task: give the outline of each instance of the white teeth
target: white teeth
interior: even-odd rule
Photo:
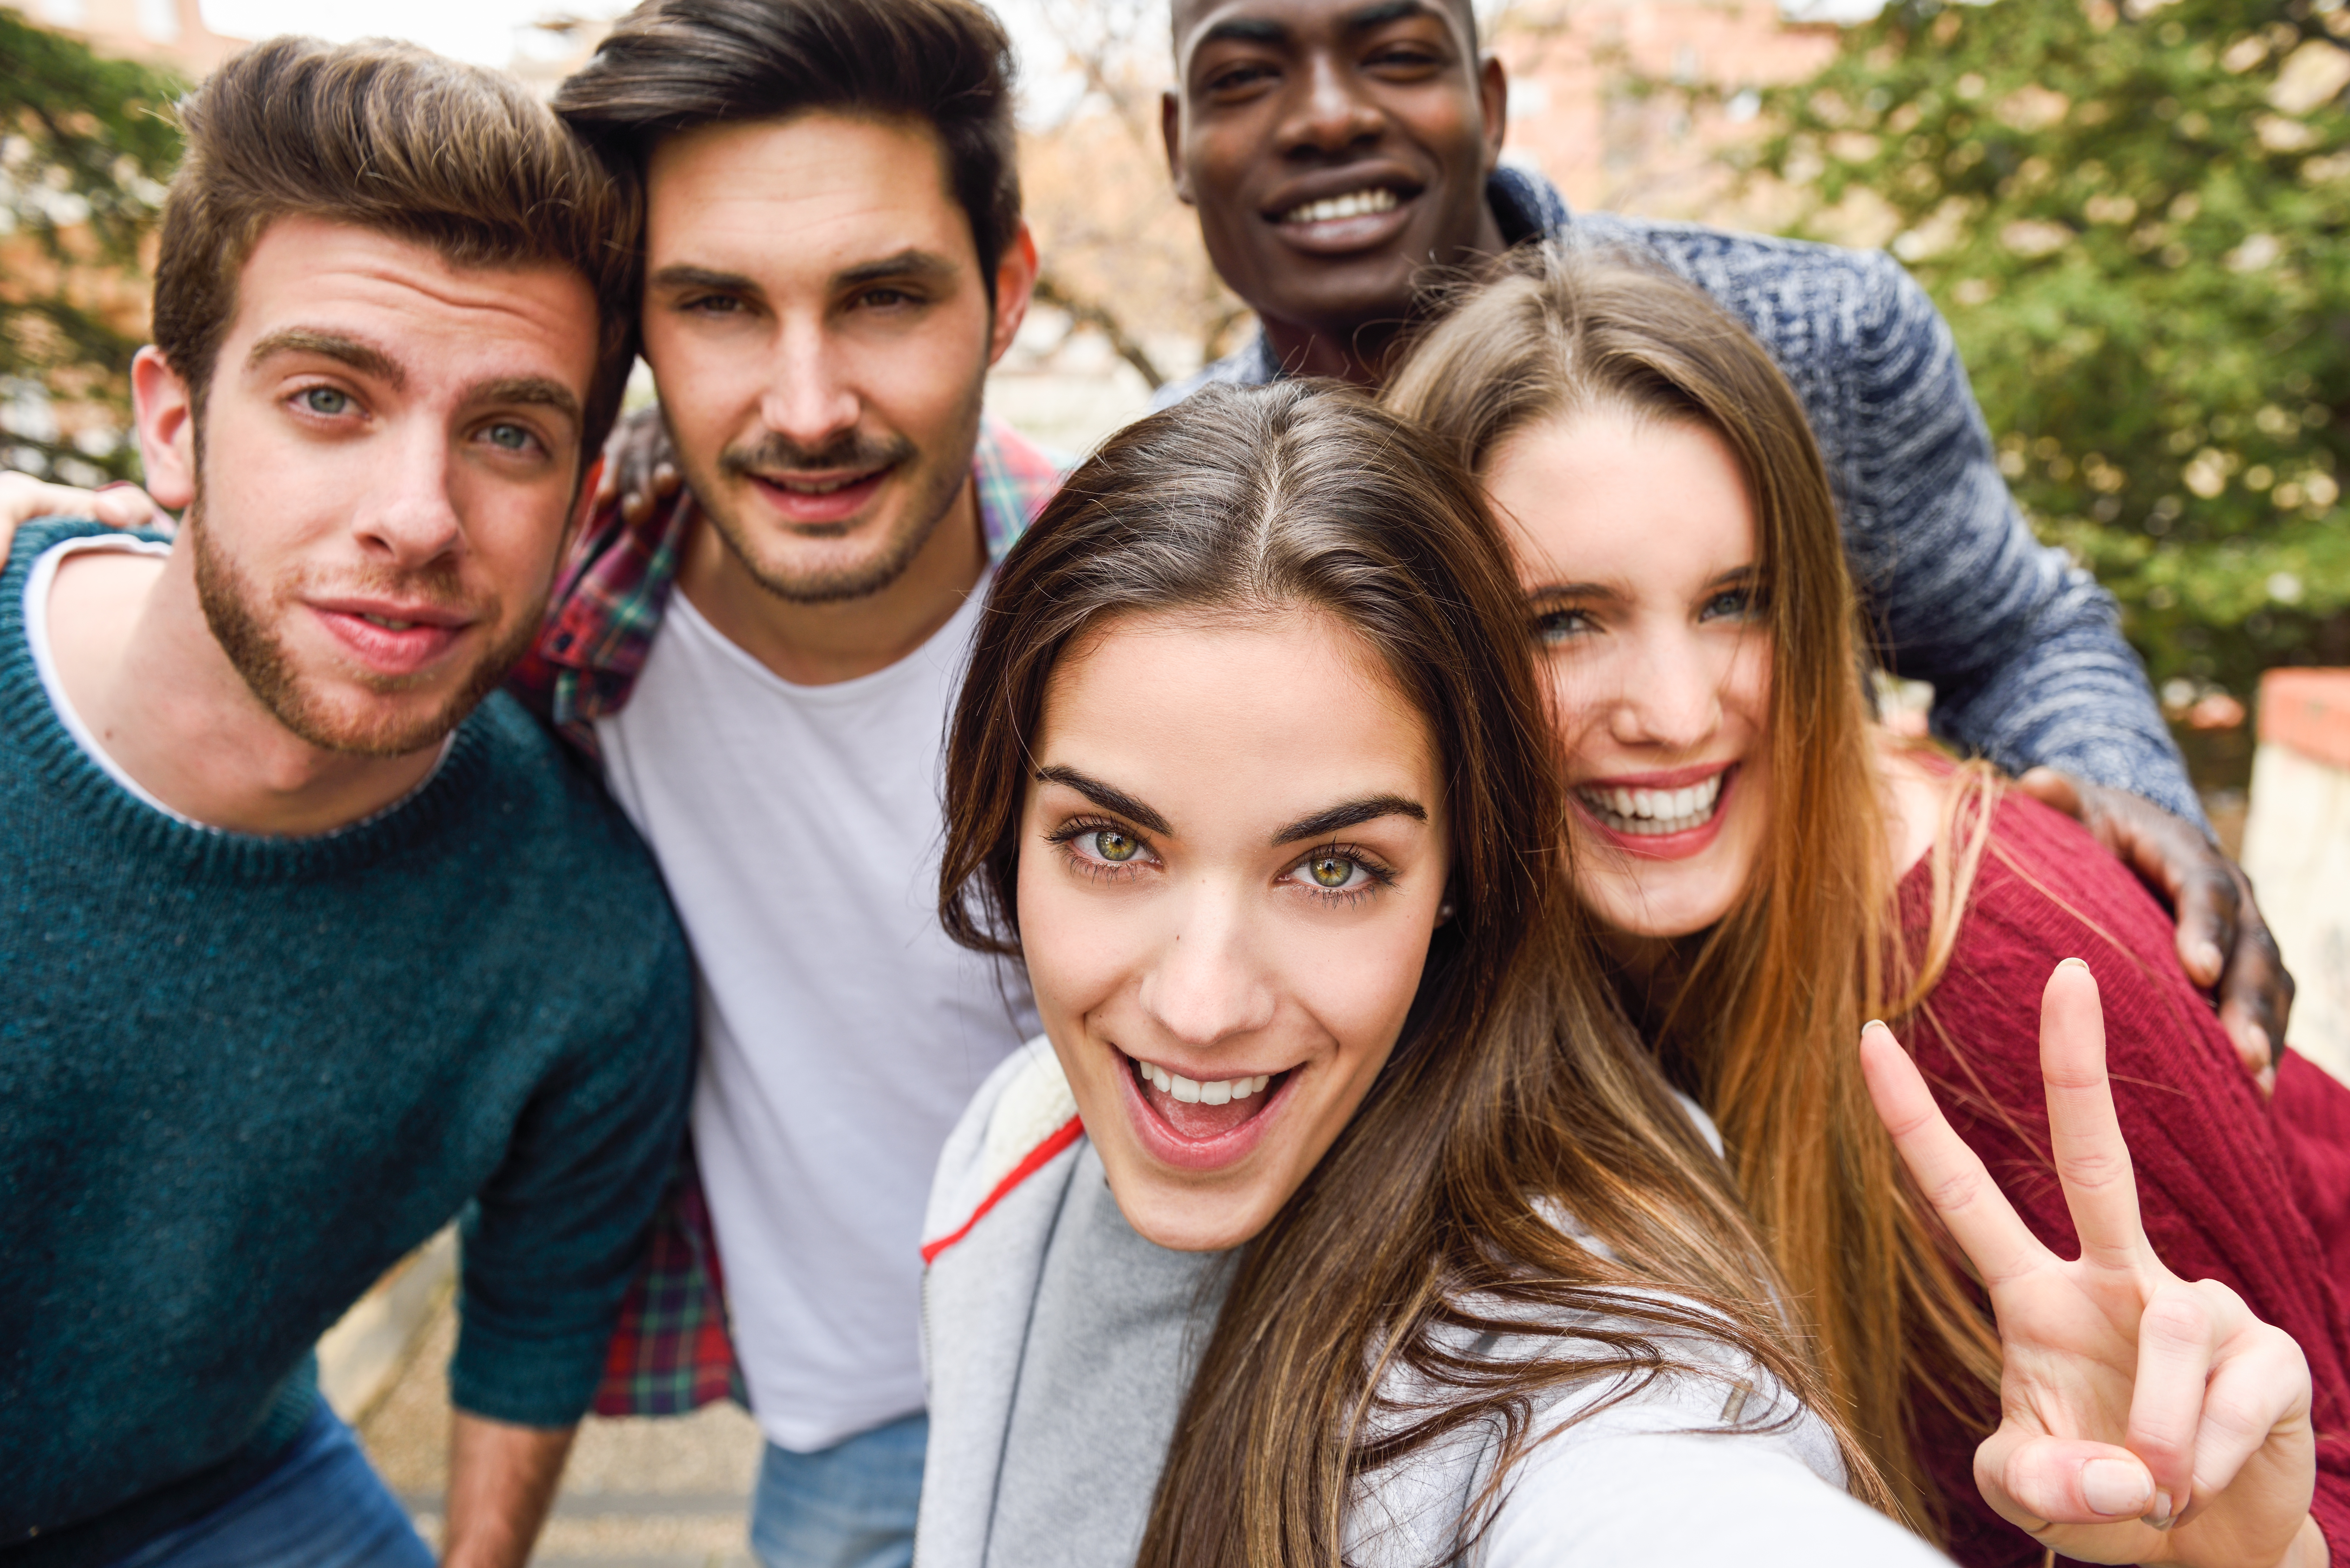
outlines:
[[[1135,1064],[1139,1078],[1181,1103],[1219,1106],[1264,1091],[1270,1082],[1270,1075],[1201,1083],[1172,1074],[1156,1064],[1137,1059]]]
[[[826,495],[869,479],[870,474],[859,474],[849,478],[828,482],[809,482],[779,477],[769,482],[797,493],[811,495]]]
[[[1690,830],[1704,824],[1713,815],[1724,774],[1719,773],[1698,784],[1676,790],[1578,788],[1577,794],[1615,831],[1638,836],[1658,836]]]
[[[1393,191],[1381,188],[1373,188],[1305,203],[1284,213],[1281,222],[1294,223],[1308,223],[1332,221],[1388,212],[1399,205],[1399,198]]]

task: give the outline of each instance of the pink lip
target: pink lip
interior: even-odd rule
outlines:
[[[1268,1088],[1264,1108],[1227,1133],[1208,1139],[1192,1138],[1177,1132],[1143,1096],[1132,1059],[1112,1048],[1123,1084],[1122,1096],[1129,1123],[1145,1152],[1159,1163],[1179,1169],[1205,1173],[1222,1169],[1240,1162],[1263,1142],[1268,1127],[1281,1115],[1296,1075],[1294,1071]]]
[[[884,467],[827,493],[814,494],[794,489],[757,474],[747,475],[756,492],[788,522],[805,524],[836,524],[848,520],[866,508],[894,470]],[[840,476],[810,474],[793,476],[805,482],[829,483]]]
[[[363,665],[380,674],[403,677],[421,673],[442,659],[473,624],[460,613],[432,606],[404,606],[385,602],[356,599],[310,603],[309,607],[321,623]],[[386,628],[362,618],[370,615],[414,623],[403,629]]]
[[[1569,794],[1578,814],[1603,840],[1628,855],[1644,859],[1677,860],[1694,857],[1708,848],[1719,836],[1726,818],[1738,772],[1735,764],[1717,763],[1649,774],[1619,775],[1583,781]],[[1575,791],[1584,788],[1683,788],[1717,774],[1725,774],[1711,815],[1699,827],[1670,835],[1641,836],[1618,833],[1597,815]]]

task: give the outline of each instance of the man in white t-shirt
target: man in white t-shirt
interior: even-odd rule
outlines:
[[[767,1563],[847,1568],[909,1563],[926,1428],[919,1350],[920,1213],[940,1146],[979,1083],[1036,1024],[1021,979],[951,944],[935,915],[943,733],[990,568],[1052,491],[1053,465],[980,411],[985,374],[1021,323],[1035,273],[1035,248],[1018,212],[1008,45],[992,16],[966,0],[652,0],[623,19],[555,106],[610,162],[644,179],[649,224],[643,340],[686,489],[672,504],[599,507],[574,551],[544,638],[516,680],[556,727],[601,758],[608,785],[655,851],[697,959],[702,1052],[692,1123],[695,1158],[613,1350],[601,1410],[660,1414],[741,1390],[768,1438],[752,1543]]]
[[[920,1358],[920,1223],[931,1174],[948,1131],[989,1071],[1038,1027],[1021,977],[952,945],[935,915],[943,732],[990,570],[1055,488],[1052,462],[980,411],[985,375],[1024,318],[1036,260],[1018,204],[1009,46],[995,20],[972,0],[650,0],[622,21],[555,99],[558,113],[646,194],[648,250],[641,338],[684,489],[671,503],[600,503],[569,553],[542,637],[512,679],[526,703],[602,764],[610,789],[653,849],[696,958],[702,1047],[691,1159],[672,1189],[647,1270],[631,1290],[596,1408],[605,1415],[678,1413],[731,1394],[745,1398],[768,1439],[752,1523],[753,1548],[773,1568],[880,1568],[910,1563],[926,1432]],[[89,496],[0,476],[0,517],[92,511],[126,525],[145,516],[143,495]]]

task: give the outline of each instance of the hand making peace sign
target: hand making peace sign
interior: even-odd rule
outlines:
[[[2237,1294],[2217,1281],[2182,1282],[2156,1256],[2140,1222],[2134,1176],[2107,1082],[2099,992],[2085,963],[2066,959],[2044,988],[2040,1038],[2054,1159],[2082,1248],[2077,1261],[2059,1259],[2021,1220],[1971,1149],[1951,1130],[1909,1058],[1881,1023],[1864,1029],[1860,1050],[1872,1096],[1908,1167],[1981,1275],[1991,1295],[2003,1353],[2001,1425],[1976,1451],[1976,1481],[1992,1508],[2062,1555],[2094,1563],[2208,1564],[2212,1568],[2307,1568],[2328,1562],[2327,1547],[2308,1511],[2315,1480],[2311,1378],[2300,1347],[2282,1330],[2259,1321]]]

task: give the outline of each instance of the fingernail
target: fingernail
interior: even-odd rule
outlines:
[[[2167,1492],[2158,1491],[2143,1518],[2144,1521],[2158,1531],[2167,1531],[2173,1525],[2176,1517],[2169,1496]]]
[[[2068,957],[2060,962],[2059,968],[2067,967],[2074,967],[2082,969],[2085,971],[2088,967],[2083,960],[2077,957]]]
[[[2084,1497],[2093,1510],[2105,1516],[2123,1518],[2140,1515],[2147,1510],[2151,1480],[2143,1466],[2121,1459],[2089,1460],[2084,1467],[2081,1479]],[[2157,1503],[2164,1501],[2158,1493]]]
[[[2223,957],[2216,944],[2205,942],[2197,949],[2197,966],[2216,978],[2223,967]]]

